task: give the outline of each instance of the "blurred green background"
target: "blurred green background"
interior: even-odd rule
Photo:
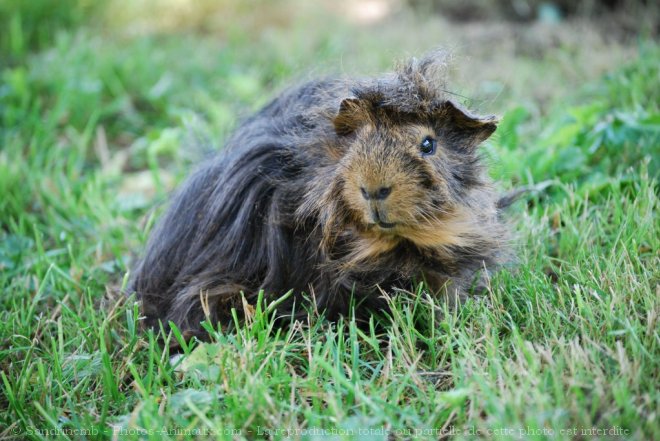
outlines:
[[[216,429],[215,439],[253,439],[258,427],[430,429],[445,427],[553,429],[556,436],[539,435],[532,439],[575,439],[558,431],[563,428],[619,427],[629,431],[618,439],[660,439],[657,422],[660,364],[658,328],[660,263],[657,206],[660,147],[660,84],[659,5],[654,1],[426,0],[217,0],[0,0],[0,389],[0,438],[53,439],[35,429],[54,429],[61,438],[200,439],[192,435],[133,432],[118,437],[115,430],[163,427]],[[517,236],[518,266],[494,277],[488,302],[471,302],[457,315],[435,324],[428,317],[429,305],[397,299],[391,323],[382,334],[361,334],[352,321],[270,333],[267,316],[216,337],[222,344],[202,346],[189,361],[175,368],[153,335],[140,333],[138,306],[119,292],[125,276],[170,192],[206,154],[221,148],[229,130],[287,86],[319,75],[378,75],[400,61],[439,47],[452,51],[449,91],[474,112],[498,114],[503,121],[482,150],[500,189],[529,186],[537,191],[511,209],[510,219]],[[80,428],[98,431],[97,435],[64,432]],[[394,439],[411,439],[402,431]]]

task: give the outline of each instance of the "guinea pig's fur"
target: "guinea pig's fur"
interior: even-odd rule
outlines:
[[[305,299],[313,299],[314,307],[332,319],[348,312],[352,295],[361,313],[385,307],[380,291],[410,290],[416,282],[424,281],[429,292],[458,299],[467,294],[480,270],[494,270],[507,256],[507,228],[501,219],[498,199],[481,165],[477,147],[497,129],[495,117],[475,117],[449,99],[444,90],[443,59],[434,54],[408,62],[392,73],[376,79],[329,79],[312,81],[286,91],[238,127],[221,152],[198,169],[174,195],[166,212],[156,225],[143,256],[134,269],[129,288],[139,296],[148,327],[171,321],[186,332],[199,333],[201,321],[221,322],[231,320],[231,308],[240,304],[241,294],[253,305],[261,289],[270,300],[292,290],[294,294],[278,307],[278,315],[302,314]]]

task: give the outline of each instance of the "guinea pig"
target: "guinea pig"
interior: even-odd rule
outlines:
[[[332,319],[348,314],[352,300],[362,313],[387,307],[381,293],[410,288],[422,281],[430,294],[454,300],[466,297],[482,271],[491,272],[508,259],[508,234],[497,196],[480,160],[478,146],[496,130],[497,118],[475,116],[450,99],[445,89],[443,58],[433,54],[399,66],[394,72],[378,78],[357,79],[343,78],[316,80],[287,90],[239,126],[219,153],[196,170],[178,190],[150,236],[145,251],[133,270],[128,289],[140,298],[147,327],[171,321],[184,332],[199,334],[204,319],[216,323],[231,320],[231,308],[241,305],[241,295],[252,305],[261,289],[271,301],[292,290],[293,294],[277,307],[279,316],[302,315],[308,305]]]

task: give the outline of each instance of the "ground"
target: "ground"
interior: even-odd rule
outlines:
[[[522,23],[490,19],[462,22],[398,1],[320,2],[262,2],[159,0],[141,3],[118,0],[102,2],[38,0],[36,9],[10,0],[0,4],[0,164],[0,438],[233,439],[237,438],[372,439],[660,439],[658,382],[660,378],[658,184],[660,149],[660,46],[652,30],[614,32],[596,18],[551,16]],[[392,298],[392,315],[375,319],[369,330],[359,329],[350,317],[336,324],[314,319],[277,332],[264,308],[257,304],[249,321],[215,334],[213,344],[184,346],[184,356],[171,363],[167,346],[139,330],[140,313],[134,298],[121,295],[119,288],[170,192],[205,154],[218,148],[235,123],[295,81],[326,74],[370,74],[389,69],[395,61],[441,46],[453,52],[450,91],[475,112],[500,114],[503,122],[482,151],[501,190],[527,185],[537,190],[509,210],[518,262],[492,277],[487,295],[436,321],[432,299],[414,292]]]

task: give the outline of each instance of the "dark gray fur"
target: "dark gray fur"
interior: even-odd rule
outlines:
[[[347,313],[352,293],[363,312],[384,307],[379,290],[410,289],[414,280],[428,279],[434,292],[449,285],[459,296],[466,292],[480,268],[496,268],[506,255],[506,229],[499,219],[497,202],[480,165],[476,146],[496,129],[494,119],[477,118],[451,103],[444,94],[443,62],[434,55],[404,64],[397,72],[377,79],[330,79],[314,81],[286,91],[238,127],[222,151],[192,174],[171,199],[170,205],[152,232],[144,254],[132,271],[129,289],[140,297],[147,326],[157,326],[158,320],[174,322],[183,330],[198,334],[201,321],[207,318],[213,322],[230,321],[230,308],[239,305],[241,290],[250,304],[262,288],[270,299],[293,289],[294,295],[277,309],[279,315],[289,316],[296,301],[296,313],[302,313],[303,292],[316,302],[315,308],[333,318]],[[443,142],[442,160],[424,165],[424,158],[408,158],[405,165],[388,162],[394,151],[373,158],[374,164],[410,169],[411,180],[417,179],[429,196],[419,203],[437,207],[439,213],[456,208],[467,210],[474,219],[474,231],[462,234],[470,236],[468,246],[424,247],[403,238],[392,249],[366,260],[348,262],[359,237],[371,227],[362,224],[343,198],[347,183],[338,170],[351,150],[368,164],[372,159],[363,144],[373,142],[358,134],[360,125],[372,123],[385,146],[401,125],[413,122],[431,125]],[[347,98],[358,100],[365,108],[370,122],[339,118],[340,108]],[[207,317],[200,299],[208,301]]]

